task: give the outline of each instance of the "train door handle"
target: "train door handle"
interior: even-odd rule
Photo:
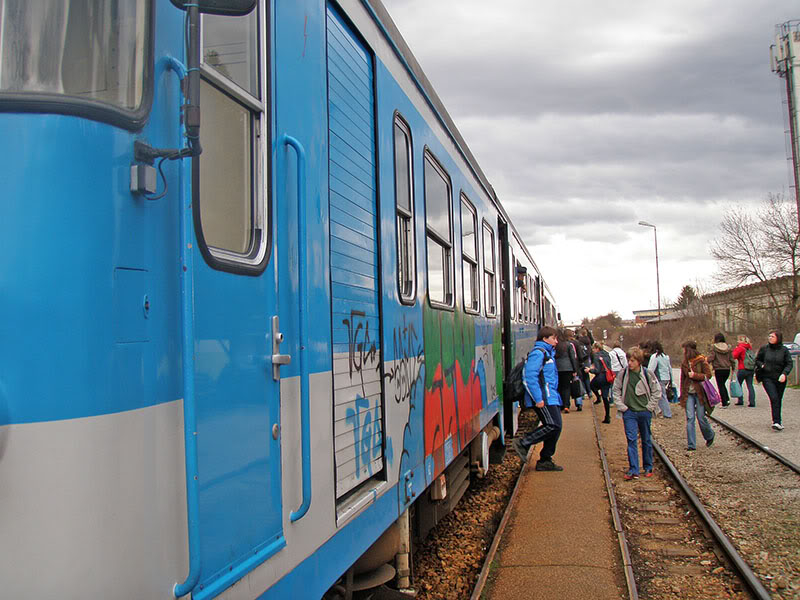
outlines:
[[[291,362],[291,355],[285,354],[281,354],[279,346],[283,342],[284,336],[280,331],[279,318],[277,315],[272,317],[272,351],[273,353],[271,357],[273,368],[273,379],[276,381],[280,380],[280,365],[289,365]]]
[[[303,146],[299,140],[284,133],[279,139],[279,146],[292,146],[297,156],[297,213],[298,235],[298,292],[300,304],[298,327],[299,338],[298,345],[300,383],[301,443],[302,471],[302,501],[300,506],[289,514],[290,522],[295,522],[306,515],[310,507],[312,496],[310,436],[309,368],[307,358],[307,349],[309,344],[307,328],[308,308],[308,298],[306,278],[307,248],[306,241],[307,233],[306,222],[307,214],[306,155]]]

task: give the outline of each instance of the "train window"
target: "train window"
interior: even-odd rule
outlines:
[[[513,304],[511,308],[511,321],[516,320],[516,314],[518,302],[518,291],[519,289],[517,285],[516,265],[517,265],[513,251],[511,249],[511,258],[510,263],[512,270],[511,279],[514,283],[512,289],[511,296],[513,299]]]
[[[449,176],[430,154],[426,152],[424,164],[425,204],[426,209],[428,292],[430,304],[450,307],[454,305],[453,288],[451,194],[451,188]]]
[[[146,78],[149,72],[151,39],[150,20],[151,2],[147,0],[65,0],[58,2],[32,2],[28,0],[4,0],[0,7],[0,92],[27,93],[34,94],[41,105],[42,95],[58,95],[62,105],[58,112],[64,112],[71,99],[92,101],[126,111],[136,111],[145,101]],[[24,96],[17,99],[22,103],[26,101]],[[72,112],[80,112],[77,105]]]
[[[258,41],[258,29],[257,10],[247,15],[238,17],[209,15],[203,15],[202,36],[202,48],[203,64],[238,86],[255,98],[260,98],[259,80]]]
[[[261,270],[267,246],[266,234],[269,230],[266,221],[264,182],[268,181],[264,134],[266,106],[260,100],[264,95],[259,74],[261,44],[258,40],[260,12],[255,11],[244,17],[219,17],[204,14],[202,22],[203,54],[201,92],[201,144],[204,149],[197,162],[199,173],[199,221],[204,254],[211,265],[224,270]]]
[[[462,262],[462,269],[464,304],[465,312],[477,312],[479,308],[479,289],[478,262],[477,215],[475,209],[466,196],[462,194],[461,201]]]
[[[395,193],[397,222],[398,279],[401,301],[408,303],[413,302],[415,295],[416,272],[415,263],[415,237],[412,174],[412,152],[410,130],[408,126],[400,117],[396,116],[394,126]]]
[[[517,306],[517,317],[520,322],[524,322],[524,296],[525,292],[524,279],[516,289],[515,297]],[[516,263],[517,271],[514,272],[518,272],[518,271],[521,266],[519,263]]]
[[[496,299],[495,257],[494,232],[490,225],[485,222],[483,224],[483,252],[484,274],[484,282],[486,297],[486,316],[495,316],[497,312]]]

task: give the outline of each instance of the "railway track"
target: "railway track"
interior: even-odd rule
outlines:
[[[622,476],[627,469],[626,441],[620,427],[612,424],[611,428],[598,429],[598,442],[610,482],[609,493],[612,505],[618,507],[621,522],[620,545],[629,548],[630,564],[626,561],[626,574],[630,598],[645,597],[654,599],[669,598],[749,598],[749,583],[758,588],[758,580],[740,557],[736,558],[736,550],[712,533],[721,530],[661,448],[657,447],[654,458],[654,476],[626,482]],[[770,598],[767,594],[753,596],[759,598]],[[758,593],[766,593],[762,587]]]

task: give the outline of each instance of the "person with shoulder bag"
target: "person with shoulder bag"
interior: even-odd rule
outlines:
[[[651,371],[642,366],[643,353],[640,348],[634,347],[628,350],[627,358],[628,366],[615,378],[614,385],[615,406],[622,417],[627,441],[627,450],[629,465],[628,471],[624,475],[625,480],[639,479],[639,464],[637,442],[641,437],[642,460],[645,478],[653,475],[653,451],[651,435],[651,421],[661,395],[661,390],[658,380]]]
[[[654,373],[659,382],[661,389],[661,397],[658,405],[664,418],[672,418],[672,412],[667,394],[667,388],[672,379],[672,368],[669,356],[665,354],[662,345],[658,340],[650,342],[650,347],[653,353],[650,358],[648,366],[649,370]]]
[[[731,348],[725,341],[725,336],[721,333],[717,333],[714,337],[714,342],[709,353],[707,360],[712,367],[721,399],[723,408],[727,408],[730,404],[730,400],[726,386],[726,384],[731,372]]]
[[[787,378],[793,367],[791,356],[788,350],[783,344],[783,337],[781,332],[777,330],[771,330],[768,336],[768,344],[760,348],[756,357],[755,375],[767,394],[771,404],[772,428],[777,431],[782,431],[784,428],[781,417],[782,407],[782,400],[787,383]]]
[[[593,353],[591,366],[585,368],[586,375],[593,374],[594,376],[590,384],[591,389],[597,397],[595,404],[598,404],[602,400],[605,411],[605,416],[602,422],[607,424],[610,423],[610,408],[609,391],[612,383],[609,379],[609,373],[613,380],[614,375],[610,368],[611,359],[608,352],[605,351],[601,343],[595,342],[592,346]]]
[[[627,361],[626,354],[621,348],[621,344],[617,339],[612,346],[612,350],[608,353],[611,360],[610,367],[616,378],[628,365]],[[609,400],[613,403],[613,385],[609,393]]]
[[[561,412],[569,413],[571,401],[571,385],[573,380],[577,375],[579,369],[575,347],[571,342],[572,331],[562,329],[558,331],[558,342],[555,348],[555,359],[558,376],[558,391],[562,400]]]
[[[752,407],[756,407],[756,395],[753,380],[755,364],[755,354],[750,343],[749,338],[745,335],[737,335],[737,347],[732,352],[732,356],[737,362],[737,381],[743,390],[743,381],[746,385],[748,390],[748,406]],[[738,406],[743,406],[743,395],[736,404]]]
[[[696,434],[695,419],[699,423],[700,429],[707,446],[711,446],[715,439],[715,434],[707,419],[707,417],[713,410],[702,383],[711,379],[712,375],[712,370],[705,357],[698,352],[694,341],[688,341],[683,344],[684,356],[681,366],[680,397],[680,403],[685,409],[687,420],[687,451],[696,451]]]

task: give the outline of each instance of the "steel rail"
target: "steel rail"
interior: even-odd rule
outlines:
[[[511,512],[519,495],[519,491],[527,469],[528,463],[523,463],[513,491],[494,536],[492,543],[488,551],[471,596],[469,600],[480,600],[484,588],[487,581],[491,566],[495,556],[505,528],[510,518]],[[507,443],[506,445],[507,452],[509,448]]]
[[[792,462],[785,457],[750,436],[727,422],[711,415],[707,415],[713,420],[740,437],[763,452],[772,457],[798,474],[800,474],[800,466]]]
[[[749,588],[755,598],[759,600],[770,600],[771,596],[747,563],[742,557],[702,503],[655,440],[652,440],[653,448],[667,470],[673,478],[714,537],[717,542]]]
[[[638,590],[635,579],[635,575],[626,536],[623,528],[612,480],[603,442],[603,438],[594,404],[592,404],[593,421],[595,427],[596,439],[601,459],[613,522],[623,560],[623,564],[629,600],[638,600]]]

